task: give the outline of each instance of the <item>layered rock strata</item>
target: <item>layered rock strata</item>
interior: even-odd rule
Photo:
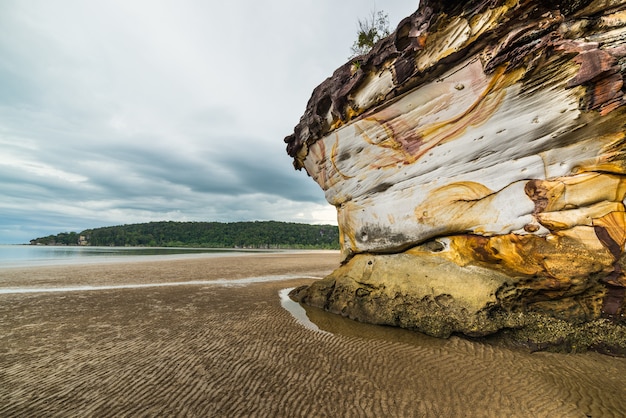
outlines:
[[[343,265],[325,279],[294,293],[300,301],[363,321],[400,326],[443,337],[456,333],[479,337],[503,331],[512,338],[540,347],[556,345],[567,348],[593,347],[626,352],[624,321],[626,214],[624,204],[626,193],[626,2],[619,0],[572,1],[504,0],[441,1],[421,0],[419,10],[401,22],[395,32],[375,46],[370,53],[348,62],[316,88],[294,133],[284,140],[298,170],[304,168],[325,192],[327,200],[337,208]]]

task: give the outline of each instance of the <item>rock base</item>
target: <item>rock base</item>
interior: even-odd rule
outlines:
[[[533,350],[576,352],[591,349],[614,355],[626,355],[626,322],[621,311],[614,315],[607,315],[603,308],[609,297],[609,288],[595,277],[574,280],[561,288],[558,282],[550,283],[551,278],[522,275],[511,276],[509,271],[492,269],[474,263],[462,265],[454,261],[456,256],[451,249],[442,251],[435,241],[398,254],[379,255],[361,254],[355,256],[324,279],[294,290],[291,295],[294,300],[362,322],[400,327],[421,332],[432,336],[446,338],[453,334],[525,346]]]

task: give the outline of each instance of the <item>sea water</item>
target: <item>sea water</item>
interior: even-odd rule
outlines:
[[[159,259],[175,259],[197,257],[239,255],[244,253],[257,252],[263,250],[222,249],[200,248],[144,247],[106,247],[84,246],[48,246],[26,245],[0,245],[0,268],[77,264],[87,264],[109,262],[147,261]]]

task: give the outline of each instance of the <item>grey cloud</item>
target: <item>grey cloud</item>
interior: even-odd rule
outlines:
[[[329,0],[293,2],[273,0],[263,4],[242,0],[225,2],[189,0],[174,3],[118,0],[95,2],[33,0],[28,3],[12,0],[0,3],[0,117],[0,243],[23,242],[36,236],[107,225],[158,220],[207,220],[226,221],[267,219],[308,222],[332,221],[335,209],[326,203],[322,190],[303,172],[294,171],[281,140],[293,130],[314,87],[346,60],[356,29],[356,21],[376,6],[375,0],[347,0],[339,3]],[[384,6],[396,22],[418,7],[403,0],[388,0]]]

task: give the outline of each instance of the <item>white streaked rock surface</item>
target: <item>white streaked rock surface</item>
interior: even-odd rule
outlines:
[[[449,295],[455,301],[467,300],[467,291],[449,292],[450,286],[439,282],[442,294],[423,295],[423,284],[443,275],[427,266],[458,265],[469,282],[469,288],[484,289],[484,279],[469,270],[479,268],[493,271],[498,283],[490,294],[470,297],[491,302],[475,310],[471,326],[493,331],[493,324],[482,323],[486,309],[531,311],[585,322],[603,317],[623,318],[626,287],[624,246],[626,242],[626,86],[626,1],[595,1],[529,2],[471,0],[446,2],[422,1],[417,12],[401,22],[396,31],[367,54],[341,67],[316,89],[293,135],[285,139],[296,168],[303,168],[324,189],[328,202],[337,208],[344,266],[326,280],[347,290],[341,295],[322,283],[300,298],[356,318],[376,322],[375,315],[365,314],[349,296],[371,280],[390,302],[396,298],[388,289],[398,288],[397,297],[404,301]],[[364,257],[379,256],[377,273],[359,282]],[[439,329],[437,324],[420,327],[419,322],[407,320],[403,326]],[[460,326],[450,332],[481,333]],[[398,281],[410,276],[413,286],[400,285]],[[507,320],[494,327],[521,326]],[[421,273],[412,274],[410,265],[420,266]],[[393,254],[403,254],[410,258],[388,258]],[[390,313],[382,323],[394,323]]]

